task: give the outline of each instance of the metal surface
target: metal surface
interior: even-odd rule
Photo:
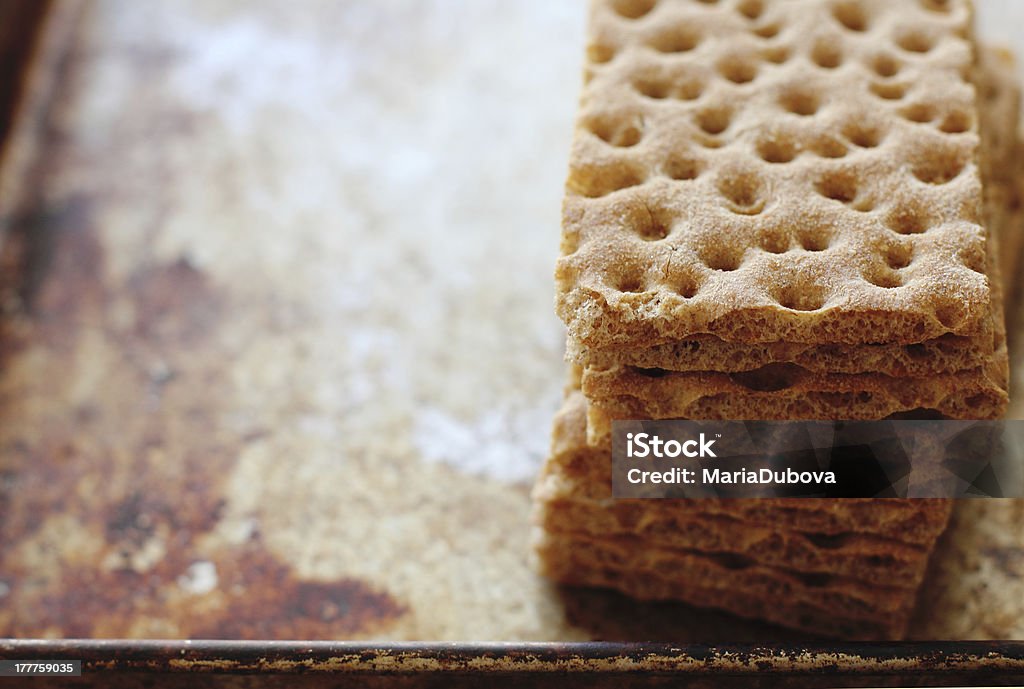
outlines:
[[[963,642],[955,648],[939,644],[850,644],[796,648],[777,645],[680,646],[667,644],[578,643],[496,644],[469,643],[449,644],[395,643],[386,645],[333,642],[131,641],[64,640],[60,641],[25,640],[0,642],[0,657],[16,657],[82,659],[84,675],[109,678],[111,673],[167,673],[194,671],[213,674],[318,675],[347,676],[364,683],[369,675],[386,675],[411,681],[443,678],[452,683],[461,675],[503,676],[511,683],[543,686],[564,684],[569,677],[587,676],[589,682],[621,683],[628,677],[642,676],[646,685],[685,681],[691,683],[713,676],[717,686],[750,685],[812,686],[826,677],[835,686],[862,685],[868,681],[885,686],[909,677],[931,684],[990,685],[1019,681],[1024,675],[1024,642]]]
[[[570,645],[592,639],[728,642],[799,639],[788,633],[677,605],[639,604],[603,591],[559,591],[533,575],[527,561],[529,482],[540,461],[562,383],[561,331],[551,312],[550,273],[582,32],[580,9],[570,3],[442,3],[342,3],[308,0],[298,13],[279,3],[105,1],[90,3],[63,47],[70,59],[42,56],[57,87],[42,127],[21,130],[32,161],[0,198],[0,220],[12,228],[0,260],[0,635],[19,637],[227,638],[261,640],[252,644],[51,642],[34,650],[149,659],[110,666],[125,671],[179,656],[234,672],[270,669],[245,664],[262,655],[286,665],[315,649],[324,670],[344,650],[363,671],[400,659],[405,671],[453,658],[447,669],[520,672],[529,658],[572,657],[594,669],[618,662],[659,670],[645,647]],[[1012,638],[1024,635],[1024,542],[1021,503],[981,501],[963,507],[931,573],[916,638]],[[896,645],[873,666],[883,675],[925,668],[924,654]],[[543,647],[398,646],[392,641],[560,641]],[[367,647],[269,643],[289,639],[389,639]],[[998,671],[1020,671],[1018,646],[995,645],[995,661]],[[958,657],[972,646],[930,645],[929,658]],[[834,648],[810,657],[808,669],[832,670]],[[670,663],[675,672],[697,651],[687,646]],[[953,671],[945,661],[926,666],[932,676]],[[31,650],[5,645],[4,655]]]

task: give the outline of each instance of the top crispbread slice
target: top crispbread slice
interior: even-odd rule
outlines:
[[[587,347],[649,346],[705,333],[736,342],[916,343],[947,334],[970,335],[984,330],[990,316],[976,95],[970,80],[973,61],[970,4],[960,0],[939,3],[880,0],[766,0],[760,2],[640,1],[608,0],[593,4],[587,77],[572,151],[563,220],[562,256],[557,265],[558,309],[572,337]]]

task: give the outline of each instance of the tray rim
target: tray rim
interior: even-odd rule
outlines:
[[[762,676],[789,677],[832,676],[877,677],[959,677],[967,685],[996,677],[1024,677],[1024,641],[959,641],[809,644],[691,644],[612,642],[412,642],[258,640],[60,639],[0,639],[0,659],[81,659],[85,672],[201,672],[225,674],[284,674],[307,673],[359,674],[582,674],[665,674],[683,676]]]

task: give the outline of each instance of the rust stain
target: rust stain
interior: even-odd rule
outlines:
[[[184,256],[170,264],[145,267],[136,271],[128,281],[126,288],[136,305],[136,315],[132,337],[148,344],[180,343],[202,337],[215,329],[220,319],[221,311],[216,292],[211,289],[204,273],[199,270]]]
[[[386,593],[361,580],[348,578],[334,581],[313,581],[297,578],[290,568],[262,550],[248,549],[229,559],[218,559],[217,567],[221,587],[230,593],[230,601],[224,609],[196,626],[190,634],[194,638],[220,638],[263,639],[344,638],[378,628],[404,614],[407,609]]]
[[[259,305],[238,305],[185,256],[165,263],[143,258],[122,282],[108,275],[92,199],[74,195],[23,222],[0,259],[7,270],[0,288],[10,306],[0,318],[0,565],[0,636],[118,637],[138,634],[222,638],[338,638],[370,633],[404,614],[406,608],[387,594],[360,580],[309,581],[267,552],[256,532],[244,544],[228,543],[216,531],[224,513],[226,484],[241,449],[268,432],[260,427],[235,428],[223,420],[231,411],[229,363],[236,354],[222,335],[222,322],[228,309],[246,308],[259,317]],[[217,575],[209,588],[191,592],[182,586],[182,576],[197,562],[207,563]]]

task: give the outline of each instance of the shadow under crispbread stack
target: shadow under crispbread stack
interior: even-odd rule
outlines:
[[[960,0],[602,0],[592,6],[587,70],[564,205],[562,252],[556,271],[558,312],[569,328],[568,353],[575,372],[555,424],[552,451],[535,488],[536,547],[540,571],[562,583],[613,587],[639,598],[676,599],[817,633],[852,638],[898,638],[903,635],[934,544],[946,526],[952,506],[949,500],[612,500],[610,424],[616,419],[876,419],[926,416],[962,419],[998,419],[1006,409],[1008,376],[1000,269],[1013,271],[1019,233],[1016,143],[1019,94],[1006,53],[975,48],[970,5]]]

